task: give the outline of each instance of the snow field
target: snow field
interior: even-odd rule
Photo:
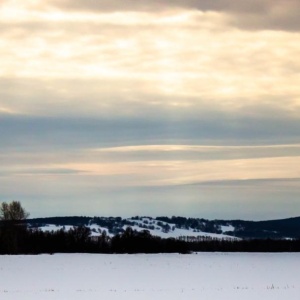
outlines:
[[[122,299],[138,300],[157,299],[171,300],[178,299],[204,299],[275,300],[280,299],[299,300],[300,294],[300,253],[282,253],[274,254],[258,253],[254,254],[244,253],[197,253],[189,255],[169,254],[146,255],[142,254],[134,255],[64,254],[29,256],[0,256],[0,300],[81,300],[85,299],[94,300],[105,299],[109,300]]]

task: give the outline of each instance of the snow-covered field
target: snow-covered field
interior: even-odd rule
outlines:
[[[0,256],[0,300],[7,300],[55,300],[81,300],[85,299],[94,300],[104,299],[109,300],[122,299],[139,300],[156,299],[173,300],[182,299],[197,300],[202,299],[277,300],[287,299],[292,300],[300,300],[300,253],[259,254],[239,253],[197,253],[189,255],[171,254],[145,255],[117,255],[65,254],[30,256]]]

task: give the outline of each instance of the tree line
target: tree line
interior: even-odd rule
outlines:
[[[137,231],[129,227],[123,232],[109,237],[104,230],[99,237],[91,238],[91,232],[90,228],[83,226],[75,227],[69,231],[61,230],[49,232],[44,232],[39,229],[33,229],[27,228],[25,220],[29,215],[22,207],[20,203],[15,201],[9,204],[3,202],[0,207],[0,254],[26,254],[57,253],[165,253],[185,253],[206,251],[235,252],[300,252],[300,239],[263,239],[249,240],[205,238],[196,239],[186,238],[177,239],[173,238],[164,239],[156,236],[152,236],[148,230]]]

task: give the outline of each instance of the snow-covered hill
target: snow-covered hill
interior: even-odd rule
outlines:
[[[125,231],[127,227],[131,227],[132,229],[137,231],[148,230],[151,235],[165,238],[174,237],[172,238],[189,237],[200,237],[221,238],[273,238],[277,239],[294,238],[300,238],[300,217],[279,220],[263,221],[223,220],[209,220],[197,218],[173,217],[142,217],[136,216],[131,218],[111,217],[62,217],[40,218],[26,220],[30,228],[39,228],[43,231],[56,231],[61,229],[68,230],[75,226],[85,226],[91,228],[91,236],[98,236],[105,232],[109,237]]]
[[[116,231],[122,232],[126,230],[127,227],[131,227],[132,229],[137,231],[148,230],[152,236],[158,236],[162,238],[171,238],[200,237],[206,237],[222,239],[229,239],[234,237],[232,236],[224,234],[228,231],[233,231],[234,227],[230,225],[221,227],[222,233],[211,233],[202,231],[198,229],[186,228],[178,228],[175,223],[170,223],[158,220],[148,217],[142,217],[139,219],[132,219],[130,218],[126,220],[129,225],[124,225]],[[91,219],[88,224],[85,226],[91,229],[91,236],[95,237],[101,235],[104,231],[108,236],[112,236],[116,235],[110,231],[108,227],[104,227],[94,223]],[[42,226],[38,226],[43,232],[48,231],[57,231],[62,229],[67,231],[76,226],[68,225],[64,225],[46,224]]]

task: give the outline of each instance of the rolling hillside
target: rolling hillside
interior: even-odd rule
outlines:
[[[44,231],[58,230],[63,228],[66,230],[74,226],[86,226],[90,228],[93,236],[101,235],[105,230],[108,235],[112,236],[118,233],[124,232],[129,226],[138,231],[147,230],[153,235],[165,238],[172,237],[176,238],[185,237],[195,237],[230,238],[240,238],[245,239],[264,238],[282,239],[289,238],[300,238],[300,217],[277,220],[263,221],[224,220],[209,220],[197,218],[173,217],[158,217],[154,218],[150,217],[140,217],[138,216],[130,218],[112,217],[61,217],[39,218],[26,220],[30,228],[39,228]]]

